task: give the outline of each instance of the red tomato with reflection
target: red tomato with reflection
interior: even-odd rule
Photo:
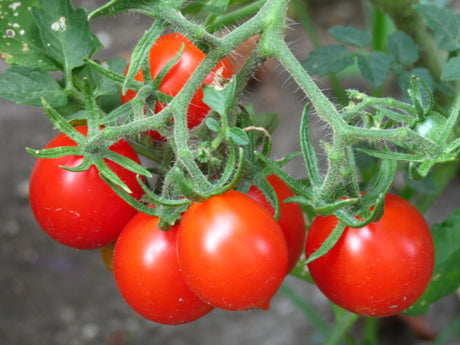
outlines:
[[[278,222],[280,225],[286,239],[288,251],[288,273],[293,269],[299,260],[304,249],[306,233],[305,228],[305,222],[302,210],[298,203],[284,203],[283,201],[288,198],[294,196],[294,194],[287,184],[277,176],[273,174],[266,178],[274,189],[277,196],[280,207],[280,214]],[[261,204],[274,216],[275,211],[270,202],[266,199],[264,195],[256,186],[252,186],[247,194],[249,196]]]
[[[54,159],[37,159],[31,175],[29,191],[29,197],[32,210],[37,221],[44,231],[55,240],[67,246],[79,249],[92,249],[101,247],[109,244],[115,240],[127,222],[138,212],[122,199],[100,178],[98,169],[94,166],[83,172],[74,172],[63,169],[59,166],[75,167],[81,164],[83,160],[82,156],[70,155]],[[132,196],[138,199],[142,196],[143,191],[136,179],[136,174],[111,161],[105,160],[108,167],[132,190]],[[111,150],[135,161],[140,164],[139,158],[135,151],[127,141],[122,139],[110,147]],[[63,146],[76,146],[76,143],[67,136],[61,133],[49,142],[45,148],[51,148]],[[82,134],[87,135],[87,126],[80,126],[75,128]]]
[[[288,256],[286,242],[280,226],[264,207],[246,195],[236,191],[230,191],[199,203],[193,203],[185,213],[180,224],[178,238],[178,256],[184,279],[197,296],[216,307],[229,310],[245,310],[253,308],[267,309],[269,301],[279,288],[286,274]]]
[[[121,233],[116,243],[113,259],[113,265],[115,281],[121,294],[126,301],[137,313],[150,320],[158,323],[171,325],[187,323],[195,320],[210,312],[213,307],[199,299],[190,289],[184,280],[180,271],[177,258],[176,248],[178,227],[174,227],[167,231],[160,230],[158,226],[158,218],[139,212],[126,226]]]
[[[308,264],[310,274],[320,290],[333,302],[343,308],[357,314],[373,317],[382,317],[396,314],[408,308],[419,299],[426,289],[431,279],[434,267],[434,245],[430,230],[425,220],[418,210],[407,201],[395,195],[388,194],[385,199],[384,216],[378,221],[357,229],[347,227],[338,242],[328,253]],[[339,221],[332,215],[327,217],[318,216],[313,222],[307,235],[306,246],[306,258],[319,248]]]
[[[189,40],[180,33],[172,33],[159,37],[150,50],[150,71],[153,79],[157,76],[165,65],[177,56],[184,43],[184,49],[179,59],[164,77],[159,87],[159,91],[165,94],[175,97],[189,79],[206,55]],[[211,109],[202,101],[203,95],[202,87],[200,87],[190,103],[187,114],[188,118],[188,126],[190,129],[200,124]],[[229,59],[224,58],[206,78],[204,85],[211,83],[217,70],[223,67],[222,74],[224,78],[231,78],[234,71]],[[128,90],[125,95],[121,94],[122,103],[126,103],[135,97],[136,92],[132,90]],[[155,113],[157,113],[165,107],[164,103],[156,102]],[[162,139],[158,132],[150,131],[149,133],[154,139]],[[144,81],[143,73],[139,71],[134,80]]]

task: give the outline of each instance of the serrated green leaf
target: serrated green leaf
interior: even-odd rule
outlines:
[[[459,264],[460,258],[460,209],[456,209],[443,223],[436,224],[432,227],[432,231],[435,247],[435,266],[432,279],[426,291],[418,301],[405,312],[409,314],[416,315],[426,313],[430,305],[443,297],[453,293],[457,290],[460,285],[460,268]]]
[[[41,99],[44,98],[48,103],[54,107],[59,107],[67,105],[67,95],[57,82],[45,69],[38,67],[12,66],[0,75],[0,97],[20,104],[24,104],[36,106],[41,106]]]
[[[370,84],[374,88],[379,88],[383,83],[387,79],[390,66],[392,60],[391,57],[381,52],[375,51],[369,54],[363,55],[358,55],[358,65],[361,72],[363,76]]]
[[[429,28],[433,30],[437,39],[438,48],[449,51],[453,51],[459,49],[460,45],[458,41],[458,37],[460,29],[456,15],[450,8],[442,8],[435,5],[423,5],[421,4],[416,6],[418,10],[423,16]]]
[[[63,69],[69,71],[84,64],[83,59],[92,56],[101,45],[95,36],[91,34],[86,11],[84,8],[75,9],[69,0],[40,0],[41,8],[32,8],[32,14],[40,32],[40,38],[46,50],[46,54],[61,65]]]
[[[29,0],[26,5],[22,2],[14,0],[6,0],[2,2],[0,9],[0,53],[2,58],[9,64],[25,65],[36,67],[41,67],[47,70],[59,70],[59,64],[47,55],[45,46],[42,43],[37,25],[32,15],[32,8],[40,6],[39,0]]]
[[[393,55],[396,60],[403,65],[410,65],[416,62],[419,58],[418,51],[418,46],[414,42],[412,38],[405,33],[401,31],[396,31],[388,37],[388,42],[386,47],[389,53]]]
[[[356,28],[351,26],[342,26],[338,25],[331,28],[329,32],[337,41],[344,44],[358,47],[363,48],[371,44],[372,40],[371,36],[368,32]]]
[[[447,81],[460,80],[460,56],[456,56],[448,60],[441,75],[441,79],[445,81]]]
[[[237,127],[233,127],[228,130],[228,134],[231,139],[235,145],[248,145],[249,141],[249,139],[247,133],[242,129]]]
[[[354,55],[343,46],[337,45],[327,45],[311,52],[308,58],[302,62],[302,66],[310,73],[322,76],[332,73],[336,73],[353,64],[355,60]]]

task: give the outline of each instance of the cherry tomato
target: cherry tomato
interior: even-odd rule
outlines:
[[[303,251],[305,244],[306,231],[305,230],[305,222],[302,210],[298,203],[284,203],[283,201],[288,198],[294,196],[294,194],[290,188],[277,176],[273,174],[267,177],[267,180],[274,189],[277,196],[280,207],[279,223],[286,239],[288,251],[288,273],[295,267]],[[274,216],[275,211],[264,195],[256,186],[252,186],[247,194],[249,196],[261,204]]]
[[[96,166],[91,166],[88,170],[81,172],[71,172],[59,166],[75,167],[82,163],[84,157],[80,156],[70,155],[54,159],[38,159],[32,171],[29,194],[32,211],[37,221],[45,232],[55,240],[70,247],[81,249],[93,249],[107,245],[114,241],[127,222],[134,216],[137,211],[120,198],[100,177]],[[108,167],[131,189],[133,197],[139,199],[143,193],[142,189],[136,180],[136,174],[125,169],[113,162],[106,160]],[[139,158],[134,150],[128,142],[122,139],[111,146],[111,150],[140,163]],[[47,148],[51,148],[63,146],[76,146],[76,143],[67,136],[61,133],[48,143]],[[80,126],[75,128],[85,136],[87,132],[87,126]]]
[[[126,226],[121,233],[116,243],[113,259],[114,275],[116,283],[121,294],[128,304],[138,313],[144,317],[155,322],[165,324],[179,324],[191,322],[203,316],[211,311],[214,307],[202,301],[193,293],[185,282],[179,268],[176,251],[177,233],[178,228],[174,227],[167,231],[160,230],[158,226],[158,218],[139,212]]]
[[[179,263],[185,280],[195,294],[212,305],[226,310],[245,310],[253,308],[267,309],[269,301],[279,288],[286,274],[288,256],[286,243],[280,226],[264,207],[246,195],[236,191],[230,191],[199,203],[193,203],[185,213],[179,226],[178,243],[178,253]]]
[[[333,302],[343,308],[357,314],[373,317],[383,317],[399,313],[415,303],[422,295],[431,279],[434,266],[434,245],[430,230],[425,220],[415,207],[405,200],[395,195],[388,194],[385,199],[384,216],[378,221],[357,229],[347,227],[338,242],[328,253],[307,265],[311,275],[320,290]],[[319,248],[339,221],[332,215],[327,217],[317,217],[313,222],[307,235],[306,246],[306,256],[308,257]]]
[[[159,91],[168,95],[176,96],[188,80],[205,57],[204,53],[183,35],[179,33],[172,33],[159,37],[150,50],[150,71],[153,79],[157,76],[163,67],[169,62],[176,57],[183,44],[185,49],[179,59],[169,71],[163,79],[159,87]],[[202,87],[200,87],[190,103],[188,110],[188,127],[192,128],[200,124],[210,110],[210,108],[202,101],[203,95]],[[228,58],[224,58],[206,78],[204,85],[211,83],[213,81],[215,72],[222,67],[222,76],[229,79],[233,73],[233,68]],[[132,90],[128,90],[125,95],[121,94],[122,103],[126,103],[135,97],[136,92]],[[156,102],[155,113],[157,113],[165,107],[164,103]],[[139,71],[134,79],[140,81],[144,81],[143,72]],[[162,139],[158,132],[150,131],[149,133],[154,139]]]

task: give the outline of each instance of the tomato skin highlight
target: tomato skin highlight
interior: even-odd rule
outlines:
[[[191,322],[209,313],[213,307],[199,299],[190,289],[184,280],[179,268],[176,249],[178,226],[174,227],[167,231],[160,230],[158,226],[158,218],[139,212],[126,226],[121,233],[115,247],[113,262],[115,280],[121,294],[126,301],[137,313],[150,320],[158,323],[171,325]]]
[[[310,274],[320,290],[333,302],[343,308],[360,315],[374,317],[383,317],[396,314],[408,308],[419,299],[426,289],[431,279],[434,267],[434,245],[431,232],[425,220],[415,207],[405,200],[395,195],[388,194],[385,199],[385,208],[383,217],[378,221],[358,229],[346,228],[342,236],[333,248],[323,256],[308,264]],[[313,222],[307,235],[306,246],[306,255],[307,259],[322,244],[339,221],[332,215],[327,217],[318,216]]]
[[[70,155],[54,159],[37,159],[31,175],[29,190],[29,200],[34,215],[41,228],[56,241],[73,248],[82,249],[95,249],[109,244],[114,241],[125,225],[137,212],[115,193],[100,177],[96,167],[92,166],[85,172],[73,172],[60,168],[60,166],[77,167],[83,160],[82,156]],[[132,192],[132,196],[139,200],[143,193],[142,189],[136,180],[136,174],[125,169],[111,161],[106,160],[107,165],[125,182]],[[110,146],[111,150],[131,159],[140,164],[139,158],[134,150],[128,142],[123,139]],[[76,146],[76,143],[67,136],[61,133],[49,142],[45,148],[50,148],[64,146]],[[80,126],[75,128],[81,133],[86,135],[88,126]]]
[[[246,195],[236,191],[230,191],[199,203],[193,203],[185,213],[180,224],[177,247],[179,262],[185,280],[195,294],[212,305],[226,310],[245,310],[255,308],[267,309],[268,303],[280,286],[286,274],[288,256],[286,242],[280,226],[264,207]]]
[[[177,56],[184,43],[184,49],[179,59],[164,77],[158,90],[163,93],[175,97],[190,78],[196,69],[205,57],[205,54],[188,39],[180,33],[171,33],[159,37],[151,49],[149,54],[150,60],[150,71],[153,80],[157,76],[165,65]],[[200,124],[211,109],[202,101],[203,95],[202,87],[200,87],[192,99],[188,109],[187,118],[188,128],[190,129]],[[231,78],[233,71],[232,64],[228,58],[223,58],[205,80],[204,85],[211,83],[217,70],[222,68],[222,74],[224,78]],[[127,90],[126,94],[121,94],[121,99],[123,104],[129,101],[135,97],[136,92],[132,90]],[[160,102],[156,102],[155,113],[161,111],[166,105]],[[149,131],[149,133],[154,139],[161,140],[161,135],[155,131]],[[135,80],[144,81],[143,72],[139,71],[135,77]]]
[[[279,223],[285,237],[288,249],[288,257],[289,255],[287,273],[288,273],[293,269],[299,260],[304,249],[306,237],[306,226],[302,210],[299,204],[295,203],[284,203],[283,201],[288,198],[294,196],[294,194],[287,184],[276,175],[272,174],[266,178],[274,189],[277,196],[280,207],[280,214],[278,222]],[[252,186],[247,194],[249,196],[261,204],[273,215],[275,214],[275,210],[263,194],[256,186]]]

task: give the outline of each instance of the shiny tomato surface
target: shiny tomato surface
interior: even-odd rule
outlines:
[[[178,259],[186,282],[200,298],[217,307],[229,310],[244,310],[254,308],[267,308],[270,300],[280,286],[286,274],[288,256],[286,242],[280,226],[264,207],[246,195],[236,191],[230,191],[218,196],[214,196],[203,202],[192,204],[183,217],[180,225],[178,239]]]
[[[321,291],[334,303],[347,310],[364,316],[379,317],[389,316],[403,311],[419,299],[430,282],[434,267],[434,245],[430,230],[425,220],[415,207],[405,200],[395,195],[390,194],[385,197],[384,216],[378,221],[357,229],[347,227],[336,245],[326,254],[310,263],[308,267],[312,277]],[[308,257],[319,248],[339,221],[334,216],[322,217],[318,216],[313,222],[307,235],[306,246],[306,256]]]
[[[37,159],[31,175],[29,191],[29,197],[32,210],[37,221],[45,232],[55,240],[70,247],[81,249],[93,249],[107,245],[114,241],[127,222],[138,212],[121,199],[100,177],[98,169],[94,166],[83,172],[71,172],[60,167],[75,167],[81,164],[83,160],[82,156],[70,155],[54,159]],[[125,169],[111,161],[106,160],[107,165],[131,189],[133,198],[139,199],[143,193],[142,189],[136,180],[136,174]],[[111,150],[131,159],[140,164],[137,154],[128,142],[122,139],[111,146]],[[45,148],[51,148],[63,146],[76,146],[75,142],[62,133],[52,139]],[[87,131],[86,126],[75,127],[80,132],[86,135]]]
[[[294,194],[287,184],[282,181],[277,175],[270,175],[266,178],[274,189],[277,196],[280,207],[280,215],[278,220],[286,240],[288,251],[288,273],[292,270],[299,260],[305,246],[306,231],[305,226],[305,222],[302,210],[298,203],[284,203],[283,201],[288,198],[294,196]],[[273,215],[275,214],[275,210],[263,194],[256,186],[252,186],[247,194],[249,196],[261,204]]]
[[[138,313],[149,320],[163,324],[181,324],[193,321],[212,311],[213,307],[199,299],[190,289],[185,282],[179,268],[176,251],[177,233],[178,228],[174,227],[167,231],[160,230],[158,226],[158,218],[139,212],[125,227],[116,243],[113,260],[114,275],[119,291],[128,304]]]

